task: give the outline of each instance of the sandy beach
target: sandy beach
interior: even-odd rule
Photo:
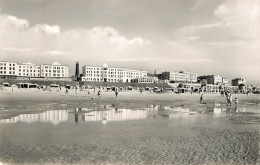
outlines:
[[[226,107],[226,98],[218,94],[205,94],[206,104],[199,104],[199,94],[183,94],[167,93],[159,94],[147,92],[140,93],[136,91],[128,92],[119,92],[118,99],[113,92],[102,91],[101,99],[92,90],[89,96],[87,91],[80,91],[76,97],[75,90],[71,89],[66,97],[64,89],[57,91],[52,89],[52,92],[35,89],[15,89],[13,93],[10,87],[0,91],[0,134],[0,162],[10,164],[255,164],[259,163],[259,152],[260,96],[251,94],[247,95],[238,94],[232,96],[239,99],[238,108],[233,104],[231,108]],[[45,116],[52,113],[53,118],[44,121],[36,116]],[[34,117],[29,119],[24,118],[29,115]],[[61,118],[55,118],[57,112]]]

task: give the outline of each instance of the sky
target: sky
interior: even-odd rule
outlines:
[[[112,67],[121,67],[133,69],[146,70],[151,73],[159,73],[163,71],[179,71],[184,70],[198,73],[200,75],[214,74],[231,79],[241,77],[254,84],[259,84],[260,80],[260,0],[132,0],[0,0],[0,61],[10,61],[22,63],[29,62],[40,64],[50,64],[56,61],[70,66],[70,75],[75,74],[75,64],[78,60],[81,67],[85,65],[101,66],[105,63]]]

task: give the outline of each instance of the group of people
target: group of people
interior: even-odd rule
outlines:
[[[65,88],[65,95],[68,96],[69,95],[69,91],[68,88]],[[98,98],[100,99],[102,94],[101,95],[101,91],[100,89],[97,93]],[[79,91],[78,88],[75,88],[76,97],[77,96],[78,96]],[[115,90],[115,95],[117,99],[118,96],[118,90]],[[88,95],[90,98],[90,90],[88,90]],[[94,99],[94,96],[91,98]],[[94,92],[95,94],[95,89]]]
[[[226,95],[227,99],[227,106],[230,106],[231,107],[233,101],[232,98],[232,94],[228,92]],[[236,99],[234,100],[236,107],[238,103],[238,98],[234,98]]]
[[[227,106],[230,106],[231,107],[233,101],[232,98],[232,94],[228,92],[227,93],[226,95],[227,99]],[[205,104],[205,98],[204,94],[201,94],[200,99],[200,104]],[[238,102],[238,98],[235,98],[234,102],[237,108]],[[213,102],[215,103],[215,99]]]

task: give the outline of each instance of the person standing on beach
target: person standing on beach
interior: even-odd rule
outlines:
[[[205,102],[204,97],[204,95],[202,93],[200,99],[200,104],[203,104]]]
[[[101,91],[99,89],[98,94],[100,100],[101,97]]]
[[[76,91],[76,96],[78,96],[78,88],[76,86],[75,93]]]
[[[50,91],[51,94],[52,92],[52,88],[51,87],[49,91]]]
[[[227,99],[227,103],[228,101],[227,106],[230,106],[231,108],[232,102],[232,95],[233,94],[229,93]]]
[[[117,89],[115,92],[116,97],[117,99],[118,93]]]
[[[140,89],[140,94],[142,94],[143,89]]]
[[[68,88],[66,88],[65,93],[65,95],[69,96],[68,95]]]
[[[235,102],[234,100],[236,107],[238,104],[238,98],[235,98]]]

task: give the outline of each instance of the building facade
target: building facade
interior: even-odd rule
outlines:
[[[202,83],[203,84],[210,84],[215,85],[228,84],[228,79],[226,78],[222,78],[221,76],[217,75],[206,75],[202,76],[199,76],[198,78],[198,82]]]
[[[207,78],[207,84],[211,84],[215,85],[222,84],[222,77],[218,75],[208,75]]]
[[[162,79],[167,80],[175,82],[197,82],[197,78],[198,74],[196,73],[189,72],[185,71],[181,71],[177,72],[162,72],[161,80]]]
[[[58,78],[69,77],[69,69],[68,65],[62,65],[57,62],[52,63],[54,64],[44,64],[40,66],[41,70],[41,77],[47,77]]]
[[[232,86],[239,86],[241,84],[246,85],[246,80],[242,78],[234,78],[236,79],[232,79]]]
[[[103,82],[101,81],[108,82],[131,82],[132,79],[141,78],[147,78],[147,71],[142,71],[129,69],[119,68],[110,68],[105,64],[101,67],[95,66],[91,66],[87,65],[83,67],[83,74],[82,81],[90,81]]]
[[[11,62],[0,62],[0,77],[3,78],[20,78],[18,77],[27,78],[62,78],[66,77],[65,78],[69,77],[69,69],[68,65],[62,65],[57,62],[55,62],[52,64],[47,64],[37,65],[29,62],[20,64]]]
[[[17,65],[18,67],[18,63],[11,62],[1,61],[0,62],[0,78],[16,78],[17,76],[18,70]]]
[[[228,83],[228,78],[222,78],[222,83],[223,85],[227,85]]]

